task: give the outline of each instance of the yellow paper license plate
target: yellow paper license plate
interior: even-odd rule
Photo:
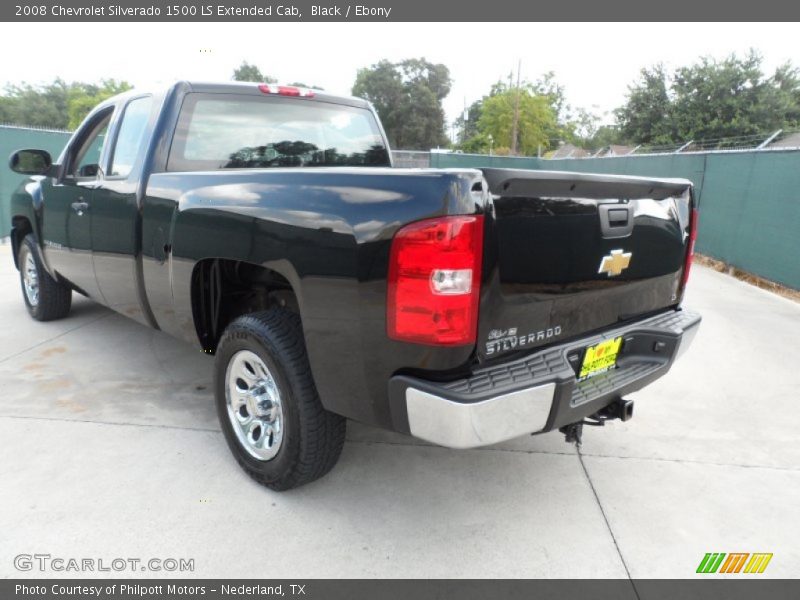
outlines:
[[[607,371],[615,366],[622,340],[621,336],[587,348],[579,375],[579,379],[583,379]]]

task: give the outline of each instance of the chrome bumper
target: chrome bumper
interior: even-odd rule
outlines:
[[[507,363],[479,370],[466,379],[442,384],[404,376],[395,377],[389,387],[403,396],[410,435],[445,447],[468,448],[490,445],[528,434],[546,431],[580,420],[625,394],[638,390],[666,373],[676,358],[686,351],[699,328],[700,316],[689,311],[670,311],[641,321],[547,349]],[[618,368],[605,374],[579,382],[566,357],[571,353],[617,335],[632,340],[630,353],[622,352]],[[654,340],[664,341],[663,350],[650,349]]]
[[[413,436],[439,445],[454,448],[470,448],[493,444],[543,429],[549,416],[556,387],[554,382],[517,391],[486,400],[469,404],[454,402],[433,394],[410,388],[405,391],[410,431]]]

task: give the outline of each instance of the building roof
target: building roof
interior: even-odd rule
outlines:
[[[767,148],[796,148],[800,147],[800,132],[796,132],[787,135],[769,144]]]
[[[588,157],[589,153],[585,150],[567,142],[560,147],[549,157],[553,159],[568,158],[579,158]]]

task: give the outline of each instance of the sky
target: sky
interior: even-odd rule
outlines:
[[[143,87],[183,79],[213,81],[230,79],[234,68],[245,59],[282,82],[301,81],[337,93],[349,94],[358,69],[385,59],[396,61],[417,56],[448,65],[454,85],[444,105],[449,121],[459,115],[464,106],[486,94],[493,83],[521,65],[521,78],[533,81],[546,71],[554,71],[572,107],[583,107],[611,121],[610,111],[624,102],[627,86],[636,79],[640,68],[662,62],[671,67],[689,64],[702,56],[721,57],[753,47],[763,54],[767,71],[789,59],[800,67],[800,41],[796,24],[567,23],[284,23],[70,23],[0,23],[0,55],[14,60],[4,60],[0,70],[0,86],[23,81],[42,83],[56,79],[91,81],[113,77]]]

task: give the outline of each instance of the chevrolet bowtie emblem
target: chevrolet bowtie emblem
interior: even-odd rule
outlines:
[[[619,275],[629,266],[632,256],[631,252],[624,253],[620,248],[615,250],[612,250],[610,254],[602,258],[598,272],[600,274],[605,273],[610,277]]]

